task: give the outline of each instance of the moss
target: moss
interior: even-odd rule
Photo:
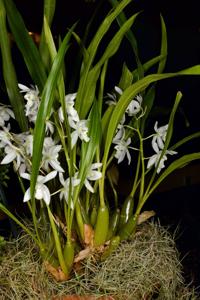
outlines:
[[[16,240],[8,242],[4,248],[0,265],[0,300],[7,300],[13,299],[18,300],[24,299],[29,300],[39,299],[44,300],[48,300],[55,296],[61,296],[69,294],[74,294],[117,295],[119,300],[123,299],[130,300],[152,299],[169,300],[193,300],[198,299],[193,287],[185,286],[182,273],[182,266],[179,260],[179,254],[176,248],[174,237],[169,234],[169,231],[158,224],[151,222],[139,226],[135,236],[128,241],[122,243],[116,251],[105,262],[97,263],[93,255],[85,261],[80,272],[76,271],[71,279],[66,282],[59,283],[54,280],[45,270],[39,256],[38,250],[31,239],[27,235],[23,234]]]

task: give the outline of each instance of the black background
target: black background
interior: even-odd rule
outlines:
[[[138,45],[142,61],[144,62],[153,57],[159,53],[160,40],[160,12],[162,15],[166,24],[168,35],[168,58],[165,72],[176,71],[200,63],[200,13],[198,0],[183,1],[177,0],[162,0],[158,1],[148,0],[145,1],[135,0],[125,10],[128,16],[138,11],[142,11],[136,23],[135,34],[138,41]],[[196,286],[200,285],[200,276],[199,274],[200,262],[200,169],[199,168],[199,183],[191,184],[190,179],[182,186],[174,187],[170,190],[170,181],[168,190],[157,192],[146,208],[155,210],[162,224],[171,226],[172,231],[179,227],[180,236],[177,240],[177,245],[181,253],[182,257],[188,252],[187,256],[183,261],[186,274],[185,276],[188,281],[193,280]],[[167,80],[158,85],[158,92],[159,96],[156,100],[162,107],[171,107],[177,91],[181,90],[183,94],[183,99],[181,107],[187,118],[190,124],[189,128],[185,126],[184,118],[178,115],[176,133],[178,137],[182,137],[187,134],[200,130],[200,76],[195,77],[189,77]],[[54,22],[52,28],[55,36],[60,33],[65,33],[67,28],[71,26],[75,22],[79,20],[77,28],[80,34],[84,32],[85,27],[97,6],[100,1],[82,1],[84,0],[65,1],[57,0],[57,5]],[[40,32],[42,23],[42,1],[38,0],[17,0],[15,2],[23,17],[29,31]],[[96,19],[96,25],[100,22],[108,11],[110,7],[109,1],[102,1],[102,5],[99,9]],[[191,150],[200,151],[199,143],[197,142],[188,147],[187,150]],[[121,52],[122,60],[124,54]]]

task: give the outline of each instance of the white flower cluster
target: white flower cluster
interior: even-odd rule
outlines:
[[[167,154],[172,155],[176,154],[178,153],[172,150],[166,150],[165,153],[162,153],[164,148],[164,141],[165,143],[168,128],[168,124],[160,127],[158,127],[158,123],[156,120],[154,127],[155,132],[157,132],[153,135],[152,142],[152,147],[155,152],[156,153],[149,158],[147,165],[147,169],[154,165],[157,169],[157,173],[160,173],[161,169],[163,169],[165,166],[164,162],[167,160]]]
[[[60,161],[61,155],[63,148],[58,139],[55,140],[54,125],[52,121],[48,120],[46,124],[46,135],[44,139],[40,169],[36,184],[35,193],[35,198],[39,200],[43,199],[48,206],[51,199],[51,193],[46,183],[57,176],[61,185],[53,194],[59,193],[60,200],[65,200],[71,208],[74,208],[73,195],[74,188],[80,184],[79,172],[76,166],[73,176],[69,176],[68,171],[66,171]],[[14,114],[10,107],[0,104],[0,148],[4,150],[4,157],[0,163],[5,164],[13,163],[15,169],[22,178],[30,180],[32,155],[33,155],[33,137],[31,130],[27,132],[17,134],[10,131],[11,126],[9,122],[12,117],[14,120]],[[134,117],[136,122],[144,115],[142,107],[142,95],[137,95],[129,104],[121,120],[118,125],[113,141],[115,151],[114,156],[120,164],[126,156],[130,165],[131,161],[131,156],[129,152],[129,148],[136,149],[131,146],[131,136],[127,137],[126,130],[126,119],[130,117]],[[75,108],[76,93],[65,95],[65,106],[66,110],[65,115],[61,106],[57,111],[60,124],[62,124],[66,118],[71,131],[70,134],[71,149],[69,151],[73,150],[79,139],[84,142],[89,142],[87,120],[80,120],[78,113]],[[163,153],[168,127],[168,125],[158,127],[158,122],[156,122],[154,128],[155,132],[152,139],[152,147],[155,153],[149,159],[147,165],[147,169],[155,165],[158,174],[165,166],[164,164],[167,159],[167,155],[173,155],[178,152],[167,150]],[[40,103],[39,89],[35,86],[27,87],[19,83],[20,92],[24,94],[24,99],[27,101],[25,105],[25,113],[30,123],[35,124]],[[92,163],[84,179],[84,185],[87,190],[94,194],[94,189],[90,182],[98,180],[103,176],[99,170],[103,165],[99,163]],[[121,96],[123,92],[119,87],[115,86],[115,94],[107,94],[109,99],[106,104],[112,105],[116,105],[117,101],[117,94]],[[29,187],[24,196],[24,202],[30,201],[31,196]]]
[[[73,148],[77,142],[78,138],[86,142],[87,142],[91,139],[88,137],[88,133],[87,120],[80,120],[77,112],[75,108],[74,107],[75,103],[74,101],[76,97],[76,93],[72,93],[74,94],[69,94],[65,96],[65,99],[66,113],[68,117],[68,121],[71,128],[75,130],[71,133],[71,147]],[[59,116],[60,122],[63,122],[64,120],[63,111],[61,107],[60,106],[58,114]]]
[[[127,155],[128,163],[129,165],[131,162],[131,156],[129,150],[131,142],[131,138],[129,137],[125,139],[126,135],[124,134],[126,133],[125,129],[126,115],[130,117],[137,117],[137,119],[141,118],[145,112],[142,112],[142,105],[143,99],[141,95],[137,95],[129,104],[122,119],[118,125],[117,128],[116,134],[113,139],[113,144],[115,144],[114,149],[116,150],[114,155],[118,163],[122,162]],[[167,154],[172,155],[177,154],[177,152],[171,150],[167,150],[163,154],[164,145],[166,138],[168,127],[168,125],[158,127],[158,122],[156,122],[154,126],[155,133],[152,139],[152,147],[155,152],[155,154],[150,157],[147,164],[147,169],[154,165],[157,169],[157,173],[161,173],[160,172],[165,166],[165,162],[167,159]],[[123,93],[122,89],[116,86],[114,87],[115,93],[107,93],[107,97],[110,99],[105,102],[109,105],[117,105],[117,95],[121,96]],[[138,115],[141,111],[141,113],[138,117]]]
[[[63,146],[55,142],[53,135],[54,131],[54,127],[52,121],[47,121],[46,126],[46,136],[44,139],[42,154],[42,159],[40,167],[40,173],[37,179],[35,191],[35,198],[39,200],[44,200],[47,205],[50,205],[51,194],[49,189],[46,184],[49,181],[58,176],[61,186],[55,193],[59,192],[59,196],[61,200],[64,199],[72,208],[74,207],[72,198],[73,190],[80,182],[78,170],[75,174],[73,178],[64,179],[64,173],[66,173],[59,160],[60,155]],[[18,171],[19,176],[30,181],[31,167],[31,162],[33,151],[33,135],[29,132],[15,134],[10,131],[11,126],[9,122],[10,118],[14,118],[14,112],[7,106],[0,104],[0,146],[4,151],[5,155],[0,164],[8,164],[12,162],[16,171]],[[79,139],[85,142],[89,142],[87,120],[80,120],[77,112],[74,107],[74,101],[76,97],[76,93],[66,95],[65,100],[67,119],[72,130],[71,137],[71,148],[73,148]],[[27,101],[25,105],[25,113],[30,123],[35,124],[40,103],[39,91],[37,86],[31,86],[30,88],[22,84],[18,84],[20,92],[24,94],[24,99]],[[88,171],[84,184],[89,191],[93,193],[94,190],[89,181],[95,181],[101,178],[102,174],[99,170],[101,163],[93,163]],[[31,197],[30,192],[30,188],[28,188],[24,195],[24,202],[29,201]],[[59,119],[61,123],[64,121],[63,109],[59,108],[58,113]],[[69,190],[72,197],[69,200]]]
[[[6,124],[9,120],[11,116],[14,120],[14,117],[15,119],[13,111],[7,106],[5,105],[0,104],[0,127],[2,127],[6,126]]]
[[[115,155],[116,160],[117,158],[118,164],[122,162],[124,160],[125,156],[127,156],[128,162],[129,165],[131,162],[131,156],[129,152],[129,146],[131,143],[131,139],[130,137],[125,140],[125,127],[124,127],[126,119],[126,115],[130,116],[128,117],[133,117],[137,115],[142,109],[142,103],[143,99],[141,95],[136,95],[136,96],[129,104],[123,116],[121,121],[118,126],[116,134],[113,140],[114,145],[115,143],[114,149],[116,150]],[[115,85],[114,89],[116,93],[111,94],[112,93],[107,93],[109,100],[105,102],[109,105],[116,105],[117,101],[117,99],[116,92],[120,97],[123,93],[122,89],[116,86]]]
[[[28,118],[29,122],[31,122],[35,123],[37,116],[38,111],[40,102],[39,91],[37,87],[38,86],[31,86],[31,88],[29,88],[26,86],[22,84],[18,84],[18,86],[20,90],[20,92],[25,94],[24,97],[24,98],[27,102],[25,105],[25,114]]]

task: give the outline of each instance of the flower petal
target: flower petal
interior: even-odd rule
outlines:
[[[49,189],[48,190],[47,186],[43,185],[43,200],[45,201],[46,205],[49,205],[50,203],[50,199],[51,197]]]
[[[51,160],[49,163],[53,169],[59,172],[64,172],[64,170],[60,165],[60,163],[55,160]]]
[[[85,179],[84,184],[87,189],[92,193],[94,193],[94,191],[93,187],[92,187],[87,179]]]
[[[101,167],[102,167],[102,163],[98,162],[97,163],[93,163],[91,166],[91,170],[97,169]]]
[[[152,139],[152,146],[153,150],[157,153],[159,153],[159,148],[157,142],[157,136],[154,136]]]
[[[8,164],[13,161],[16,157],[16,152],[12,151],[13,152],[8,153],[3,159],[1,162],[1,164]]]
[[[21,173],[20,176],[25,179],[30,180],[30,174],[26,173]]]
[[[76,131],[75,131],[71,133],[71,147],[73,148],[75,144],[76,144],[78,139],[78,135]]]
[[[152,155],[148,161],[147,165],[147,169],[148,169],[156,163],[157,159],[157,154],[154,154],[153,157]]]
[[[46,175],[42,181],[44,183],[56,177],[57,173],[57,171],[55,170]]]
[[[164,147],[163,139],[159,136],[157,136],[157,143],[159,148],[161,149],[165,148]]]
[[[30,188],[28,188],[24,195],[23,202],[27,202],[31,199]]]
[[[29,92],[30,90],[31,89],[26,86],[22,84],[18,83],[19,90],[20,89],[22,90],[19,92]]]
[[[117,93],[121,95],[122,95],[123,92],[122,89],[117,86],[114,87],[114,88]]]

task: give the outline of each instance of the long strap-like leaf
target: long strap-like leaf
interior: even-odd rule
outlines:
[[[24,111],[24,102],[22,97],[20,93],[19,92],[17,78],[14,66],[12,61],[10,40],[8,34],[6,26],[6,13],[3,0],[0,0],[0,43],[2,58],[3,75],[6,86],[7,91],[9,100],[11,104],[15,114],[15,117],[22,131],[26,131],[27,129],[27,122]]]
[[[146,196],[146,198],[148,198],[158,186],[167,176],[177,169],[183,167],[189,163],[195,160],[200,159],[200,152],[196,153],[194,153],[185,155],[171,163],[169,166],[159,177]]]
[[[44,29],[45,25],[43,21],[43,26],[40,40],[39,49],[43,63],[46,69],[49,70],[51,65],[51,63],[49,51],[47,47],[46,46],[46,41],[44,31]],[[56,4],[56,0],[44,0],[44,13],[43,13],[47,22],[50,28],[54,16]]]
[[[124,23],[111,40],[107,46],[102,56],[93,68],[88,72],[88,76],[86,82],[87,83],[84,87],[83,97],[81,103],[84,103],[84,107],[82,104],[79,110],[79,114],[83,119],[86,115],[90,108],[95,95],[96,83],[98,79],[102,65],[111,57],[116,53],[120,46],[122,40],[125,34],[130,28],[135,20],[138,14],[139,13],[137,13],[132,16]],[[79,108],[79,103],[77,105]]]
[[[69,42],[74,26],[67,34],[64,39],[61,45],[55,58],[49,75],[42,94],[41,98],[41,102],[38,113],[34,131],[33,153],[32,162],[31,185],[31,194],[32,200],[34,197],[34,192],[37,179],[39,172],[41,158],[45,132],[46,121],[50,115],[52,106],[53,105],[55,89],[57,84],[57,80],[59,79],[59,75],[61,71],[61,67],[63,63],[64,57],[66,52],[69,47]]]
[[[85,88],[87,84],[87,79],[89,70],[90,70],[96,54],[98,47],[104,36],[109,29],[112,23],[120,12],[132,1],[130,0],[122,0],[116,8],[107,15],[100,26],[91,42],[87,50],[89,55],[88,56],[88,60],[84,62],[85,64],[82,74],[76,100],[76,107],[78,111],[79,112],[82,106],[82,103],[85,91]],[[81,116],[84,117],[84,115]]]
[[[4,0],[4,4],[5,6],[9,24],[10,27],[16,43],[21,52],[27,68],[34,82],[38,87],[40,91],[42,91],[47,78],[42,60],[38,50],[31,37],[30,36],[22,18],[13,1],[11,0]]]
[[[131,45],[132,48],[134,53],[137,66],[138,76],[139,74],[138,78],[141,79],[143,76],[144,78],[144,70],[139,57],[139,53],[138,48],[137,41],[131,29],[127,31],[126,36]],[[120,27],[126,22],[126,17],[123,11],[116,17],[118,23]],[[119,3],[117,0],[109,0],[109,1],[113,7],[115,7],[120,4]]]

